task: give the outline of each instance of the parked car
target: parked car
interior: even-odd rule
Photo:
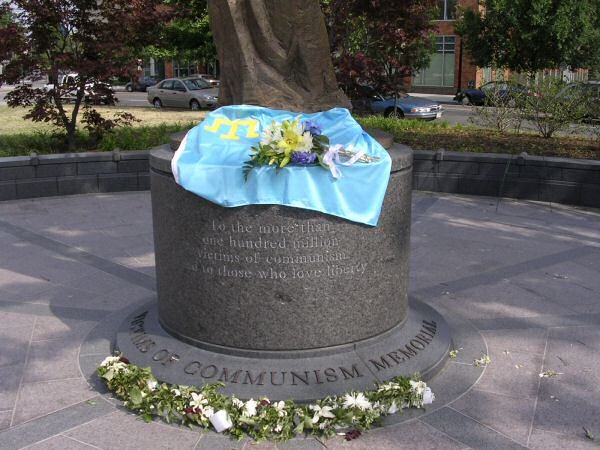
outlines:
[[[220,83],[219,79],[216,78],[211,75],[207,74],[199,74],[198,77],[199,77],[210,83],[213,86],[217,87],[221,84]]]
[[[160,81],[153,77],[144,77],[141,81],[139,80],[132,82],[127,83],[125,86],[125,90],[128,92],[138,91],[142,92],[146,92],[148,87],[156,85]]]
[[[147,97],[149,102],[156,108],[167,107],[175,107],[190,108],[195,111],[204,108],[211,109],[217,107],[219,89],[214,87],[209,83],[203,79],[198,77],[191,77],[182,79],[176,78],[165,79],[157,85],[147,89]]]
[[[107,104],[114,104],[114,99],[111,86],[107,83],[90,79],[85,85],[84,90],[84,103]],[[76,73],[67,73],[59,75],[57,84],[61,90],[61,99],[65,102],[75,101],[77,94],[77,84],[79,81],[79,75]],[[55,83],[48,83],[44,85],[43,89],[47,91],[55,89]]]
[[[394,97],[385,97],[373,91],[369,96],[370,103],[369,108],[374,114],[382,114],[386,117],[407,118],[411,119],[434,120],[443,116],[443,107],[438,103],[429,99],[402,94],[396,99],[396,108],[394,108]]]
[[[526,95],[530,95],[528,89],[524,86],[518,83],[503,81],[491,81],[481,86],[479,89],[468,89],[458,92],[454,98],[454,100],[465,105],[475,105],[479,106],[486,105],[492,106],[497,103],[505,104],[511,106],[515,105],[519,99]]]

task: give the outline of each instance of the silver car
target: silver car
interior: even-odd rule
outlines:
[[[154,86],[147,88],[147,99],[155,108],[168,107],[190,108],[195,111],[204,108],[212,109],[217,106],[219,89],[214,87],[209,83],[201,78],[194,77],[180,79],[176,78],[166,79]]]

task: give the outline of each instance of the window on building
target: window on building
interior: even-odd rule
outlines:
[[[415,75],[413,84],[420,86],[445,87],[454,87],[455,57],[455,36],[438,36],[436,39],[437,51],[432,57],[429,67],[422,70]]]
[[[439,8],[439,20],[455,20],[456,0],[438,0]]]
[[[196,64],[188,61],[179,61],[175,60],[174,63],[174,76],[178,78],[182,78],[191,76],[197,74],[197,69]]]

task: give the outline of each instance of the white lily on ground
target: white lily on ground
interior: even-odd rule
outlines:
[[[105,367],[109,365],[120,361],[120,357],[116,356],[109,356],[105,358],[100,365],[103,367]]]
[[[258,403],[258,402],[252,399],[251,399],[246,402],[245,403],[244,408],[242,414],[243,415],[247,417],[251,417],[255,416],[257,411],[256,410]]]
[[[273,407],[275,408],[277,412],[279,417],[282,417],[287,416],[287,412],[285,409],[285,403],[284,401],[281,401],[273,403]]]
[[[314,411],[314,415],[312,419],[312,423],[315,424],[322,418],[336,418],[332,411],[333,409],[332,407],[328,406],[310,405],[309,408]]]
[[[194,408],[201,408],[205,405],[208,404],[208,399],[205,398],[203,394],[193,393],[191,393],[191,397],[192,399],[189,403],[190,406]]]
[[[363,393],[349,393],[344,396],[344,401],[343,406],[346,408],[352,408],[356,407],[363,410],[371,409],[371,404],[368,400]]]

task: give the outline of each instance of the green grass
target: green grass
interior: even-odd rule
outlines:
[[[129,128],[119,128],[105,135],[99,142],[91,138],[80,124],[79,128],[84,131],[78,132],[76,151],[108,151],[118,148],[122,150],[143,150],[169,142],[170,135],[176,132],[191,128],[205,117],[206,112],[199,111],[143,108],[135,107],[126,108],[98,106],[97,110],[107,117],[113,116],[116,112],[126,110],[134,115],[139,121]],[[35,123],[22,118],[28,110],[21,108],[9,108],[3,105],[0,109],[0,157],[25,155],[29,155],[32,151],[42,154],[67,152],[67,145],[65,137],[61,130],[51,124],[43,123]],[[71,106],[67,104],[67,109],[70,110]]]
[[[444,122],[429,122],[413,120],[400,120],[375,116],[356,118],[364,128],[377,128],[392,134],[396,141],[407,145],[417,150],[436,150],[443,149],[449,151],[487,153],[497,153],[518,154],[522,152],[526,152],[531,155],[564,157],[582,159],[600,159],[600,140],[589,138],[560,136],[549,139],[545,139],[533,134],[523,133],[517,135],[510,133],[502,134],[492,130],[460,125],[451,126]]]
[[[95,109],[107,118],[114,117],[115,112],[126,111],[134,115],[140,121],[133,126],[150,126],[159,125],[165,123],[169,124],[194,122],[197,123],[203,119],[207,113],[206,111],[194,111],[183,109],[161,109],[134,107],[104,106],[96,106]],[[0,138],[4,135],[25,134],[29,134],[35,131],[50,132],[58,130],[53,125],[45,123],[36,123],[22,118],[27,112],[27,108],[10,108],[6,106],[0,106]],[[72,105],[65,105],[66,111],[70,113],[72,109]],[[82,116],[79,114],[78,119],[80,120]]]

